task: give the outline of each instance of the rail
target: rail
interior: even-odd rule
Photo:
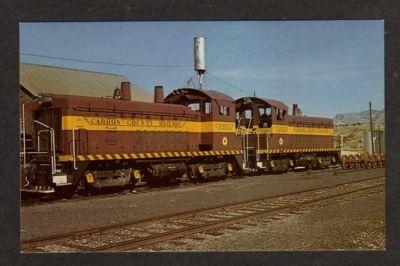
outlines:
[[[47,250],[40,248],[55,244],[60,247],[69,247],[79,251],[125,251],[147,246],[213,229],[221,228],[244,221],[268,215],[278,215],[283,211],[291,211],[322,202],[331,200],[340,199],[349,195],[369,195],[373,193],[380,193],[384,188],[384,176],[375,176],[375,177],[338,184],[334,186],[326,186],[287,193],[281,195],[256,198],[239,202],[224,204],[207,208],[202,208],[178,213],[174,213],[127,223],[116,224],[84,230],[22,241],[20,248],[24,251],[42,252]],[[107,241],[123,229],[133,233],[137,232],[148,233],[143,236],[130,237],[114,238],[118,241]],[[165,224],[163,232],[151,232],[152,225],[159,223]],[[193,219],[197,223],[191,223]],[[104,240],[97,238],[101,236]],[[180,225],[177,229],[176,224]]]

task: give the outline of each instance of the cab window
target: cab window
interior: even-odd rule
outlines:
[[[279,109],[278,107],[277,112],[277,119],[279,120],[283,120],[286,113],[286,111],[282,109]]]
[[[211,102],[205,102],[204,105],[204,113],[206,114],[210,114],[211,112]]]
[[[260,117],[267,116],[268,118],[271,114],[271,108],[269,107],[262,107],[258,109],[260,110],[259,111]]]
[[[192,103],[188,105],[188,109],[189,108],[194,111],[200,111],[200,103]]]
[[[220,115],[227,116],[229,116],[229,107],[225,106],[220,106],[220,112],[219,110]]]
[[[245,110],[245,119],[251,119],[252,117],[252,110]]]

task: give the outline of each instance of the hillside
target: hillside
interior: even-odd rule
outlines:
[[[334,124],[337,125],[343,125],[364,124],[369,124],[369,110],[359,112],[338,114],[334,116]],[[377,110],[372,110],[372,117],[373,123],[379,126],[383,126],[384,124],[384,109],[379,111]]]
[[[370,131],[369,116],[369,110],[355,113],[351,113],[337,114],[334,118],[334,132],[335,136],[344,135],[344,150],[363,152],[364,150],[364,132]],[[374,130],[384,130],[384,110],[379,111],[373,110],[372,115]]]

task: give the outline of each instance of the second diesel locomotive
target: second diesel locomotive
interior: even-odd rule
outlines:
[[[124,82],[114,99],[106,98],[43,94],[35,100],[24,105],[23,118],[23,150],[21,182],[23,191],[49,193],[61,190],[72,192],[78,188],[97,189],[105,187],[132,185],[141,180],[151,183],[170,181],[177,178],[185,178],[193,180],[239,174],[243,172],[274,171],[287,171],[290,167],[321,168],[338,161],[337,149],[333,147],[333,125],[330,119],[314,118],[288,114],[288,108],[281,102],[250,97],[234,100],[229,96],[220,92],[187,88],[177,89],[164,98],[161,85],[155,88],[154,103],[148,103],[132,101],[129,82]],[[32,138],[32,145],[28,146],[26,140],[28,133]]]
[[[244,166],[251,169],[266,169],[275,172],[286,172],[288,168],[301,169],[318,169],[325,168],[339,161],[338,152],[340,150],[334,147],[334,136],[333,123],[332,119],[316,117],[301,116],[297,104],[293,104],[292,115],[289,114],[287,105],[279,101],[270,99],[263,99],[252,97],[245,97],[236,100],[236,109],[237,127],[242,138]]]

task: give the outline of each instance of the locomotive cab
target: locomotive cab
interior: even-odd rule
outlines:
[[[236,122],[237,128],[245,128],[249,129],[256,128],[270,128],[274,124],[287,124],[287,118],[288,108],[286,105],[279,101],[268,99],[262,99],[254,97],[244,97],[236,100]]]
[[[271,160],[270,150],[280,148],[283,144],[285,136],[279,136],[278,139],[275,133],[277,128],[284,129],[288,122],[288,107],[280,101],[269,99],[264,99],[253,97],[246,97],[236,100],[236,119],[237,131],[241,135],[244,158],[243,168],[251,170],[255,168],[260,169],[269,169],[274,168],[274,170],[278,169],[287,170],[287,160]],[[267,151],[267,156],[262,155],[261,151]],[[278,164],[282,164],[282,167],[278,167]]]
[[[166,103],[183,105],[201,114],[201,127],[199,130],[201,134],[201,144],[199,144],[199,150],[202,151],[218,150],[225,149],[229,146],[235,147],[239,145],[236,139],[235,133],[234,112],[235,107],[233,99],[228,95],[218,92],[210,90],[201,90],[190,88],[176,89],[165,98]]]

